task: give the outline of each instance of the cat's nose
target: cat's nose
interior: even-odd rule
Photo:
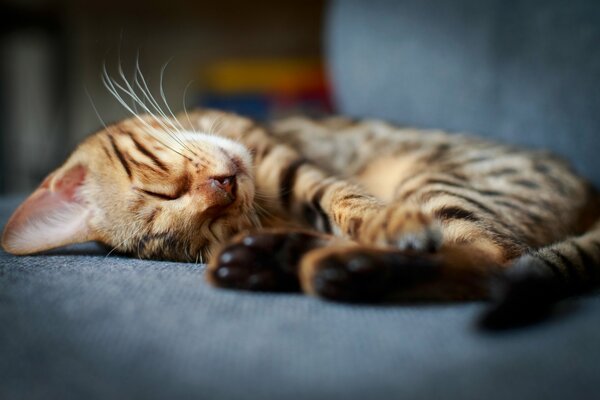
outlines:
[[[227,195],[231,200],[235,199],[236,189],[237,188],[236,181],[236,175],[230,175],[232,176],[216,177],[210,178],[210,184],[213,189],[220,191]]]

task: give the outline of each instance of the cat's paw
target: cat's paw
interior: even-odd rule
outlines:
[[[307,252],[319,246],[323,245],[326,239],[319,235],[308,232],[270,231],[264,231],[237,237],[217,254],[209,264],[207,271],[207,278],[209,282],[216,286],[227,288],[258,291],[294,291],[299,289],[297,274],[297,267],[300,259]]]
[[[431,257],[415,257],[406,255],[396,251],[387,251],[376,249],[358,247],[353,249],[327,248],[316,250],[308,254],[302,260],[299,273],[301,286],[304,292],[332,300],[356,302],[371,302],[384,300],[391,297],[394,293],[431,279],[438,273],[438,264],[436,259]]]
[[[432,253],[437,251],[442,245],[442,236],[440,228],[434,220],[418,209],[406,207],[393,206],[380,212],[371,220],[367,224],[361,236],[363,242],[380,247],[391,247],[403,251],[426,253]]]

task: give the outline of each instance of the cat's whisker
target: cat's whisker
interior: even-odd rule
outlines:
[[[127,87],[125,88],[120,85],[115,81],[118,87],[125,93],[130,96],[131,100],[142,106],[146,106],[143,102],[139,97],[125,76],[121,63],[119,58],[118,67],[118,73],[121,78],[123,83]],[[136,72],[136,79],[137,77],[137,70]],[[148,109],[145,107],[146,111]]]
[[[86,96],[87,96],[96,115],[104,128],[111,133],[113,133],[112,129],[106,124],[104,120],[101,116],[93,99],[87,88],[83,89],[85,90]]]
[[[269,200],[274,200],[279,199],[279,194],[272,194],[258,190],[257,188],[255,192],[255,197],[257,198]]]
[[[183,147],[186,147],[185,144],[176,134],[177,128],[173,123],[169,117],[163,112],[158,104],[150,92],[144,89],[137,80],[135,83],[141,91],[144,96],[149,102],[151,107],[158,113],[161,118],[158,118],[152,111],[148,110],[154,119],[163,126],[166,132],[179,144]]]
[[[191,146],[193,146],[201,155],[203,152],[203,150],[199,147],[197,143],[192,141],[191,143],[190,141]]]
[[[256,211],[262,215],[270,217],[275,217],[275,214],[274,214],[266,208],[261,205],[257,202],[253,202],[253,206]]]
[[[159,91],[163,102],[173,120],[178,124],[180,129],[178,132],[182,132],[186,130],[179,121],[168,104],[164,90],[163,84],[164,80],[164,74],[168,65],[172,59],[165,63],[162,67],[160,72],[159,87]]]
[[[171,127],[171,129],[167,129],[164,123],[165,128],[181,146],[185,148],[193,154],[196,155],[185,143],[177,134],[179,131],[177,127],[161,108],[157,101],[152,94],[144,77],[141,71],[138,58],[136,61],[136,65],[135,69],[138,71],[138,75],[141,79],[142,83],[137,80],[134,82],[138,87],[154,109],[158,112]],[[161,95],[174,120],[183,128],[169,107],[166,101],[166,96],[164,96],[164,92],[162,86],[165,65],[161,70],[160,81],[160,89]],[[154,115],[154,119],[158,119]]]
[[[187,97],[187,92],[194,81],[190,80],[184,89],[182,99],[182,104],[183,110],[188,122],[190,127],[194,133],[198,133],[195,126],[192,122],[190,116],[188,112],[186,101]]]
[[[137,74],[138,72],[136,68],[134,68],[133,73],[132,82],[136,82],[138,78],[137,79]],[[138,112],[137,107],[137,105],[135,101],[132,101],[132,106],[133,110],[137,113]],[[139,51],[139,47],[138,50],[136,52],[136,64],[139,60],[140,53]],[[120,60],[119,63],[120,65]]]
[[[119,61],[118,73],[122,80],[125,87],[117,82],[113,79],[109,77],[105,65],[104,68],[105,76],[110,82],[114,91],[113,96],[117,91],[119,89],[136,103],[142,107],[158,124],[162,126],[164,130],[168,132],[169,130],[168,126],[164,124],[164,122],[157,118],[154,114],[139,97],[136,92],[134,88],[129,83],[126,78],[120,62]],[[139,118],[137,110],[133,111],[129,108],[128,108],[131,113],[135,116]],[[125,103],[121,96],[117,97],[122,99],[121,104]],[[137,69],[138,73],[141,74],[141,70]]]
[[[105,64],[103,67],[103,73],[101,77],[103,83],[106,88],[124,108],[128,111],[140,122],[148,129],[148,133],[153,136],[156,140],[170,150],[186,158],[186,156],[161,140],[156,133],[156,128],[153,127],[140,117],[138,113],[134,112],[124,100],[119,93],[114,81],[109,77]],[[121,87],[122,91],[125,89]],[[146,106],[142,104],[144,107]]]
[[[137,229],[121,242],[113,247],[105,256],[105,260],[107,258],[115,251],[120,247],[124,245],[125,243],[129,241],[136,235],[144,228],[144,225],[139,225],[141,226]]]
[[[211,119],[210,123],[206,131],[206,132],[208,135],[212,135],[212,129],[214,125],[217,118],[212,118],[214,119]]]
[[[218,135],[220,130],[222,127],[224,123],[224,119],[223,116],[218,116],[213,122],[213,124],[211,128],[211,133],[209,134]]]
[[[112,83],[125,94],[135,101],[141,106],[142,106],[147,113],[166,131],[169,132],[170,128],[165,124],[165,120],[157,118],[154,114],[138,96],[134,89],[131,87],[122,74],[122,69],[119,73],[124,81],[125,87],[118,82],[112,79]]]
[[[210,124],[209,124],[207,129],[206,130],[206,134],[210,135],[214,135],[214,130],[213,130],[215,125],[220,118],[218,115],[210,120]]]
[[[249,219],[251,224],[254,228],[261,228],[262,226],[262,224],[261,219],[257,211],[257,213],[251,214]]]

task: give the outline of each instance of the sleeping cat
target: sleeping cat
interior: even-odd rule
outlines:
[[[30,254],[73,243],[93,240],[140,258],[209,262],[206,277],[214,285],[227,288],[266,291],[298,290],[325,298],[346,301],[367,301],[397,299],[476,299],[494,296],[489,279],[499,277],[503,315],[516,314],[594,287],[600,275],[600,211],[597,193],[562,161],[545,153],[522,150],[462,135],[397,127],[380,121],[354,121],[338,117],[321,120],[290,118],[264,126],[237,115],[211,110],[200,110],[174,117],[142,115],[113,124],[86,139],[60,168],[50,174],[33,194],[16,210],[5,228],[1,246],[11,254]]]

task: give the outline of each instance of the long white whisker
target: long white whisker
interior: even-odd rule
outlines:
[[[96,115],[103,126],[104,128],[112,133],[111,127],[107,126],[107,125],[101,116],[97,108],[95,103],[92,98],[91,95],[88,90],[87,87],[84,87],[84,90],[87,96]]]
[[[134,82],[138,81],[137,80],[137,69],[134,68],[132,80]],[[137,107],[137,105],[135,101],[132,101],[132,107],[136,113],[138,112]],[[136,52],[136,63],[138,59],[139,61],[139,48]]]
[[[139,100],[135,94],[131,94],[127,89],[109,77],[107,72],[105,68],[103,78],[103,82],[107,88],[124,107],[133,115],[147,127],[154,132],[155,128],[150,125],[145,121],[139,117],[138,113],[132,110],[119,94],[118,90],[120,90],[125,94],[131,98],[135,100]],[[143,102],[138,101],[138,103],[145,111],[150,112]],[[168,130],[168,127],[161,122],[160,120],[156,119],[159,124],[164,128],[162,129]]]
[[[194,133],[198,133],[194,124],[192,124],[191,119],[188,112],[186,103],[187,93],[187,92],[189,88],[193,82],[193,80],[191,80],[186,86],[183,92],[182,103],[183,109],[189,124]]]
[[[137,79],[134,83],[140,90],[144,96],[149,102],[151,106],[155,109],[157,113],[161,116],[168,122],[172,129],[176,128],[164,112],[163,112],[158,103],[152,95],[150,90],[143,75],[139,66],[139,59],[136,63],[136,69],[141,80],[143,84],[143,87]],[[152,114],[154,114],[151,111],[147,111]]]
[[[117,250],[117,248],[122,246],[125,243],[130,240],[131,240],[131,238],[138,234],[144,227],[142,224],[137,230],[130,235],[124,240],[115,246],[106,254],[105,258],[108,258],[113,252]]]
[[[207,133],[211,135],[214,135],[216,132],[218,125],[222,119],[222,117],[218,116],[212,120]]]
[[[187,92],[189,88],[193,82],[193,80],[190,80],[186,86],[183,92],[182,102],[183,110],[190,127],[194,133],[198,134],[195,124],[192,123],[190,116],[188,112],[186,102],[187,96]],[[202,150],[199,146],[195,141],[191,141],[190,143],[194,148],[200,152],[202,152]]]
[[[149,108],[145,104],[138,96],[135,90],[127,80],[124,73],[122,66],[119,59],[118,72],[119,76],[120,76],[125,87],[120,84],[114,80],[112,80],[113,85],[119,88],[122,92],[128,96],[134,101],[136,102],[158,122],[163,128],[166,132],[170,132],[169,127],[165,124],[163,120],[156,118]]]
[[[167,110],[173,119],[179,126],[181,129],[181,131],[185,131],[185,128],[181,124],[176,117],[168,104],[164,91],[163,82],[164,74],[168,65],[172,59],[170,59],[161,67],[159,83],[159,91],[164,104],[166,106]]]
[[[186,100],[187,96],[187,92],[189,88],[193,82],[193,80],[191,80],[186,86],[183,93],[182,103],[183,109],[184,112],[191,129],[194,133],[198,134],[195,124],[192,123],[190,116],[187,109]],[[195,141],[191,141],[190,144],[192,146],[198,151],[202,154],[202,150],[199,146]]]
[[[168,65],[171,60],[168,60],[162,67],[160,72],[159,87],[159,91],[164,104],[172,118],[172,120],[178,124],[181,130],[179,132],[174,125],[175,131],[174,133],[181,132],[185,131],[185,129],[173,112],[168,104],[164,91],[163,82],[164,74]],[[187,149],[194,154],[195,153],[184,144]]]
[[[172,127],[168,130],[164,124],[161,125],[165,126],[165,130],[183,147],[185,148],[193,154],[195,153],[187,146],[185,142],[180,139],[177,135],[178,130],[177,126],[173,123],[172,119],[165,114],[156,100],[152,95],[151,92],[143,75],[139,64],[139,60],[136,60],[136,69],[141,80],[143,85],[137,79],[134,83],[140,90],[144,96],[149,101],[151,106],[164,118],[164,121],[168,123]],[[161,92],[162,90],[162,77],[163,71],[161,71]],[[150,114],[154,116],[154,114],[147,108],[146,108]],[[173,114],[174,119],[178,122],[180,122],[176,119]]]
[[[135,112],[131,108],[123,99],[120,95],[117,89],[113,80],[109,77],[105,64],[103,67],[103,73],[101,77],[103,83],[106,88],[124,108],[128,111],[140,122],[148,129],[148,133],[152,135],[155,139],[167,148],[183,157],[187,157],[185,155],[178,151],[173,148],[161,140],[156,133],[156,129],[150,125]]]

